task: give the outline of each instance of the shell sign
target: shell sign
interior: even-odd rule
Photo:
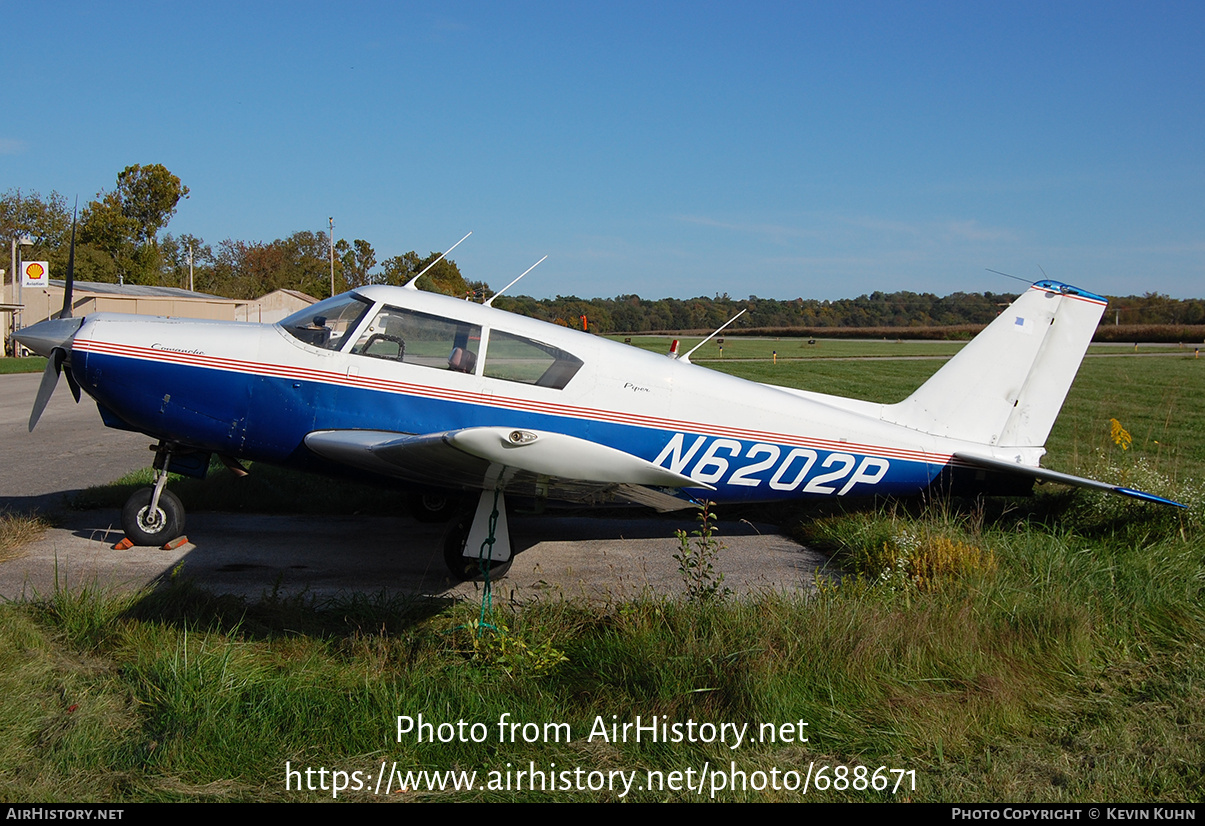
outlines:
[[[45,287],[49,285],[49,269],[48,262],[42,261],[29,261],[22,262],[21,269],[22,287]]]

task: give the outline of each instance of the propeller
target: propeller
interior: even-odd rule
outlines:
[[[78,197],[73,212],[73,220],[66,279],[65,282],[63,307],[59,315],[59,319],[72,317],[72,303],[73,293],[75,241],[78,206]],[[76,397],[78,403],[79,397],[77,392]]]
[[[43,374],[29,419],[29,432],[33,431],[57,384],[58,378],[67,355],[66,351],[60,347],[56,347],[52,351]]]
[[[35,398],[28,425],[29,431],[33,431],[56,387],[59,375],[65,373],[73,396],[78,404],[81,397],[81,388],[73,374],[69,363],[70,342],[84,320],[73,318],[71,309],[74,277],[74,253],[76,229],[76,214],[73,213],[72,233],[64,292],[64,303],[57,319],[48,319],[16,333],[13,337],[23,345],[49,358]]]

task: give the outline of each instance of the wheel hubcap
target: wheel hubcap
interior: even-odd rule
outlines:
[[[149,506],[140,510],[138,514],[138,521],[139,527],[149,533],[155,533],[162,529],[166,518],[163,510],[157,509],[152,513]]]

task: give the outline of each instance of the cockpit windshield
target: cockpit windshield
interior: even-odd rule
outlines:
[[[331,350],[340,350],[348,334],[356,329],[363,318],[371,308],[372,303],[354,294],[349,293],[323,300],[284,319],[279,323],[287,332],[305,343]]]

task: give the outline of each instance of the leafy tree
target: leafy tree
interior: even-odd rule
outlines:
[[[36,190],[24,194],[18,189],[10,189],[0,197],[0,237],[7,239],[19,235],[30,235],[34,241],[35,246],[46,249],[57,248],[70,234],[71,214],[65,197],[54,191],[44,198]]]
[[[295,289],[319,298],[330,296],[329,257],[329,242],[325,231],[297,231],[287,238],[265,243],[250,243],[228,239],[220,243],[214,258],[214,274],[215,288],[204,288],[198,283],[197,288],[236,298],[255,298],[277,289]]]
[[[189,190],[179,179],[160,164],[146,166],[134,165],[125,168],[117,177],[117,186],[112,192],[99,192],[97,198],[88,205],[81,216],[80,243],[93,247],[108,256],[117,275],[136,283],[158,283],[161,266],[157,236],[175,212],[179,200],[188,196]],[[94,275],[109,276],[111,272],[101,272]]]
[[[135,222],[123,214],[119,200],[115,193],[98,193],[99,200],[91,202],[85,209],[81,219],[79,242],[107,256],[109,265],[86,274],[86,279],[99,281],[118,280],[117,275],[129,275],[136,283],[142,280],[133,272],[135,245],[133,239],[136,233]]]
[[[35,191],[23,193],[18,189],[10,189],[0,197],[0,239],[4,240],[3,254],[0,258],[0,270],[10,268],[8,241],[14,237],[28,235],[33,239],[34,247],[25,249],[24,258],[28,260],[44,259],[49,261],[53,277],[60,277],[66,268],[71,222],[71,214],[65,197],[53,191],[45,198]]]
[[[475,291],[465,279],[454,261],[444,258],[433,266],[416,285],[419,289],[463,298]],[[421,259],[414,250],[399,256],[394,256],[383,263],[384,270],[382,284],[403,285],[428,266],[439,257],[440,252],[433,252]],[[485,282],[473,282],[482,286]]]
[[[361,239],[355,239],[350,246],[346,240],[340,239],[335,245],[335,250],[347,288],[353,288],[375,283],[380,283],[380,276],[373,274],[372,270],[377,264],[375,251],[369,242]]]
[[[159,243],[161,270],[160,284],[187,289],[189,285],[189,248],[192,251],[193,288],[201,292],[211,292],[216,285],[213,270],[215,259],[212,248],[201,239],[189,234],[184,234],[178,237],[168,234]],[[202,284],[208,285],[202,289]]]
[[[154,244],[158,231],[165,226],[175,212],[179,201],[188,197],[189,189],[181,183],[180,179],[159,163],[144,167],[139,165],[128,166],[118,176],[116,194],[123,215],[133,223],[135,244]]]

